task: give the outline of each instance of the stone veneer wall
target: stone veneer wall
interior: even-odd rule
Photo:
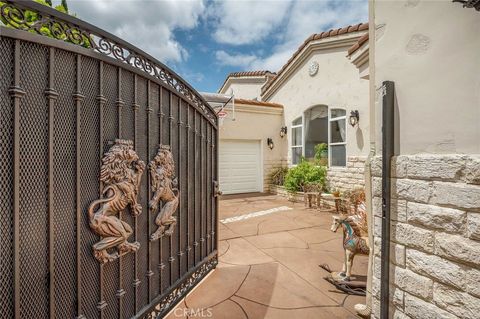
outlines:
[[[413,156],[398,156],[392,160],[392,208],[390,289],[391,297],[391,318],[416,318],[427,319],[480,318],[480,155],[471,156],[455,155],[415,155]],[[374,253],[372,291],[372,318],[379,318],[380,279],[381,209],[381,157],[375,157],[371,166],[373,179],[374,245]]]
[[[365,185],[365,165],[366,157],[360,156],[349,156],[347,159],[347,163],[346,167],[330,167],[327,172],[327,186],[330,191],[337,189],[341,191],[350,190],[357,188],[363,188]]]

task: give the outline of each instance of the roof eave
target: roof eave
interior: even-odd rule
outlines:
[[[303,62],[313,51],[344,47],[350,47],[357,42],[359,38],[365,34],[369,30],[356,31],[358,32],[346,33],[335,36],[313,40],[309,41],[295,57],[286,67],[282,72],[277,75],[277,76],[265,90],[263,89],[267,83],[263,86],[261,94],[262,100],[268,100],[271,96],[293,72],[297,66]]]
[[[351,54],[347,56],[356,67],[359,68],[364,64],[368,62],[369,60],[369,46],[368,42],[366,42]]]
[[[218,93],[222,93],[223,89],[233,82],[235,80],[256,79],[267,81],[267,76],[265,75],[259,75],[257,76],[228,76],[221,87],[217,92]],[[258,82],[261,83],[261,81]]]

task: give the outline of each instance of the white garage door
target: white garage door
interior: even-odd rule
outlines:
[[[254,192],[262,191],[261,161],[260,148],[260,141],[250,140],[221,140],[219,152],[219,166],[220,188],[224,194],[230,194]]]

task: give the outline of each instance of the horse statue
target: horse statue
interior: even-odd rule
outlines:
[[[362,217],[357,215],[352,216],[338,215],[333,217],[333,221],[331,229],[335,233],[341,225],[343,232],[343,245],[345,256],[342,271],[339,275],[346,281],[350,280],[352,264],[353,264],[354,256],[358,254],[364,255],[368,255],[370,250],[368,243],[368,237],[362,236],[357,220]]]

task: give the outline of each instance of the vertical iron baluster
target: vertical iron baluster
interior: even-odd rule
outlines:
[[[172,135],[173,137],[173,119],[174,121],[173,112],[173,95],[169,90],[169,144],[172,150],[173,150],[173,145],[172,147],[173,140]],[[170,287],[173,283],[173,263],[175,259],[173,256],[173,236],[169,236],[170,250],[170,254],[169,258],[170,266],[169,268],[170,272],[170,281],[169,285]]]
[[[20,103],[22,98],[26,93],[20,86],[20,40],[15,40],[14,57],[14,83],[8,90],[11,97],[12,97],[14,110],[14,147],[13,194],[13,205],[14,223],[13,227],[14,233],[14,297],[15,319],[20,319],[20,256],[19,211],[19,191],[20,169]]]
[[[201,165],[200,186],[201,194],[200,198],[201,208],[200,213],[201,211],[200,217],[201,215],[200,222],[200,251],[201,261],[204,257],[205,235],[204,226],[205,218],[204,219],[205,208],[204,210],[205,204],[205,191],[204,187],[205,179],[205,170],[203,166],[206,161],[205,161],[204,157],[205,153],[204,148],[204,140],[205,138],[203,129],[204,125],[203,124],[204,122],[202,117],[200,120],[200,159]]]
[[[215,180],[218,184],[219,182],[219,162],[218,164],[219,157],[219,135],[218,128],[215,128],[215,143],[216,147],[214,147],[215,151],[215,160],[214,158],[215,166]],[[215,249],[218,249],[219,245],[218,245],[219,223],[218,213],[219,209],[219,198],[217,195],[215,198],[215,210],[214,214],[215,218],[215,235],[214,233],[215,241]]]
[[[215,202],[216,194],[214,194],[215,190],[213,186],[213,181],[217,179],[215,179],[215,158],[214,154],[215,148],[214,127],[209,124],[210,128],[210,142],[211,140],[210,147],[211,147],[210,152],[210,159],[211,177],[208,182],[210,186],[210,192],[211,208],[209,213],[211,220],[211,230],[210,234],[211,238],[211,252],[215,251],[215,220],[214,216],[215,212]]]
[[[182,215],[183,211],[182,207],[182,203],[183,185],[181,176],[182,164],[181,148],[182,142],[181,138],[182,136],[182,124],[183,126],[182,117],[182,100],[178,97],[178,111],[177,132],[178,130],[177,136],[178,140],[177,149],[176,174],[178,182],[179,194],[179,204],[177,208],[177,223],[178,245],[178,253],[177,251],[178,259],[178,269],[179,279],[181,276],[181,269],[182,259],[184,252],[183,252],[181,243],[182,243],[181,237],[182,231]]]
[[[125,104],[125,103],[122,99],[121,90],[122,86],[121,84],[122,74],[122,70],[119,66],[118,71],[118,98],[116,102],[116,103],[118,110],[118,138],[121,138],[122,134],[122,108]]]
[[[198,132],[197,125],[197,112],[198,111],[194,110],[194,135],[193,133],[194,139],[194,194],[193,198],[195,199],[194,204],[194,244],[193,242],[194,248],[194,264],[197,264],[198,253],[197,249],[199,245],[197,238],[197,227],[198,219],[197,221],[198,205],[199,201],[197,197],[198,195],[197,189],[198,185],[198,180],[197,182],[198,176],[197,171],[198,167],[197,162],[197,152],[198,154],[197,145]]]
[[[55,100],[57,99],[58,95],[54,88],[54,73],[55,49],[51,47],[49,50],[49,68],[48,72],[49,76],[49,80],[48,86],[45,91],[45,95],[48,101],[48,221],[49,227],[48,231],[49,235],[49,304],[50,318],[54,319],[55,313],[55,276],[54,247],[55,230],[54,223],[54,212],[53,201],[54,197],[53,193],[54,189],[53,180],[53,143],[54,139],[53,135],[54,131],[54,114]]]
[[[202,205],[201,192],[200,192],[202,175],[198,173],[199,168],[198,161],[202,160],[202,146],[200,138],[201,123],[197,116],[198,112],[195,110],[195,244],[195,264],[201,261],[202,253],[200,243],[200,239],[202,236]],[[196,231],[198,226],[198,232]]]
[[[190,195],[189,171],[190,165],[189,166],[190,158],[190,123],[189,119],[190,115],[190,107],[188,103],[186,105],[186,171],[187,195]],[[186,195],[187,199],[186,227],[187,225],[186,234],[187,245],[186,248],[186,256],[187,272],[190,265],[190,252],[191,248],[190,243],[190,217],[191,211],[190,206],[190,201]]]
[[[212,184],[211,165],[211,125],[206,121],[206,134],[207,138],[206,143],[206,161],[205,165],[206,169],[206,192],[207,190],[206,207],[207,207],[206,212],[207,216],[206,217],[207,225],[206,230],[207,236],[206,234],[207,240],[207,247],[206,256],[210,253],[212,248],[211,241],[211,230],[212,232],[211,225],[212,216],[211,214],[212,210],[211,189]]]
[[[101,160],[103,156],[103,112],[104,106],[106,102],[106,98],[103,94],[103,61],[99,61],[99,90],[98,94],[96,98],[99,104],[99,165],[101,165]],[[100,264],[99,269],[100,299],[99,305],[100,305],[106,302],[103,299],[103,266],[104,265]],[[101,182],[99,184],[99,195],[101,198],[103,191],[103,186]],[[80,230],[81,225],[79,222],[78,229]],[[79,306],[78,314],[82,310]],[[77,235],[79,235],[80,231],[77,231]]]
[[[150,80],[147,80],[147,105],[146,109],[147,123],[146,122],[147,128],[147,159],[145,162],[148,164],[151,159],[150,146],[151,142],[150,127],[152,108],[152,103],[150,95],[151,93],[151,84]],[[151,289],[152,285],[152,278],[154,274],[152,270],[151,259],[151,251],[152,245],[151,240],[147,239],[148,252],[147,255],[147,267],[148,289],[148,300],[150,304],[152,297],[152,293]],[[147,181],[147,193],[146,195],[148,199],[151,198],[151,178],[148,170],[146,175]],[[151,219],[147,206],[147,212],[145,212],[147,215],[147,229],[148,233],[147,238],[151,233]]]
[[[85,97],[81,92],[81,55],[77,54],[77,58],[76,91],[73,96],[76,104],[76,209],[77,231],[77,260],[76,264],[77,278],[78,311],[79,318],[84,318],[81,312],[81,304],[80,300],[81,294],[81,248],[80,244],[81,240],[81,230],[80,228],[82,216],[81,201],[81,183],[80,185],[81,177],[81,113],[82,103]]]
[[[163,89],[160,85],[159,88],[159,111],[158,115],[159,127],[159,135],[158,137],[159,145],[162,144],[162,140],[163,132],[162,134],[163,127],[162,123],[164,115],[163,108],[164,110],[163,99]],[[163,291],[162,283],[163,275],[163,271],[165,267],[164,261],[163,263],[164,258],[162,250],[163,243],[163,239],[162,236],[159,240],[159,260],[158,269],[160,274],[159,275],[159,293],[161,294]]]
[[[117,83],[118,92],[117,93],[117,98],[116,102],[118,114],[118,133],[117,133],[119,140],[122,136],[122,110],[125,103],[122,98],[122,70],[119,66],[118,70]],[[118,289],[116,293],[118,300],[119,318],[122,319],[123,317],[123,297],[125,296],[126,292],[123,286],[123,260],[124,262],[122,255],[118,259],[118,266],[119,284]],[[122,212],[119,212],[118,218],[122,221]]]
[[[134,111],[134,149],[138,154],[138,150],[137,148],[138,144],[137,137],[138,137],[137,130],[137,116],[139,105],[137,102],[137,76],[138,75],[134,74],[134,79],[133,100],[132,107]],[[133,284],[135,297],[134,304],[135,313],[139,312],[138,311],[138,292],[141,282],[138,277],[138,253],[136,250],[134,253],[134,280]],[[135,242],[138,242],[137,221],[137,216],[133,216],[134,223],[134,227],[133,227]]]
[[[208,127],[209,123],[206,119],[204,122],[204,134],[203,132],[204,138],[204,164],[203,168],[205,172],[204,177],[203,185],[201,186],[205,189],[203,201],[205,202],[204,207],[205,207],[204,214],[204,237],[205,241],[204,246],[204,253],[203,258],[208,257],[209,241],[210,236],[208,232],[209,225],[208,221],[209,221],[209,189],[208,180],[209,176],[208,163],[209,144],[208,137]]]

